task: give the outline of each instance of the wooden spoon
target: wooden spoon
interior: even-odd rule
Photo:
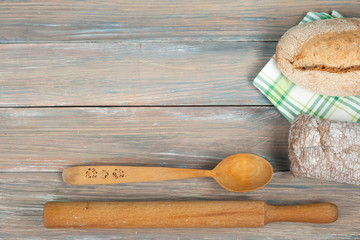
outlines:
[[[256,190],[266,185],[271,179],[273,175],[273,169],[269,162],[262,158],[256,155],[242,153],[244,154],[236,154],[228,157],[222,161],[212,170],[185,169],[179,168],[151,167],[116,166],[78,166],[65,169],[63,173],[63,178],[66,183],[76,185],[101,184],[107,184],[156,181],[182,179],[202,177],[212,177],[224,188],[230,191],[237,192],[247,192]]]

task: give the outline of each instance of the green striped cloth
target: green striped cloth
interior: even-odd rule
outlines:
[[[320,95],[314,93],[297,86],[285,77],[279,70],[275,61],[275,57],[274,55],[257,76],[253,82],[254,86],[258,88],[271,102],[280,112],[287,119],[291,122],[298,115],[302,113],[321,118],[335,120],[354,122],[360,122],[360,96],[340,97],[335,97]],[[309,12],[299,24],[303,23],[325,19],[336,18],[344,18],[341,14],[336,11],[332,11],[331,15],[321,12]]]

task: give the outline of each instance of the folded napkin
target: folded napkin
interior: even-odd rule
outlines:
[[[257,76],[253,82],[254,86],[258,88],[271,102],[280,112],[287,119],[291,122],[298,115],[302,113],[316,117],[327,119],[354,122],[360,122],[360,96],[340,97],[335,97],[319,95],[296,85],[286,78],[279,70],[274,55]],[[309,12],[300,23],[300,24],[312,21],[335,18],[344,18],[341,14],[336,11],[332,11],[331,15],[325,13]]]

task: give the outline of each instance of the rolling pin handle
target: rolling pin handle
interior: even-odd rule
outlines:
[[[280,206],[265,204],[265,224],[273,222],[294,222],[317,223],[331,223],[337,220],[338,216],[338,209],[336,205],[331,203],[315,203],[313,204],[294,205],[284,206]]]

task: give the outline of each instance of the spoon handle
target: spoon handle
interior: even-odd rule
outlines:
[[[206,170],[175,168],[155,167],[144,167],[122,166],[79,166],[75,167],[67,168],[63,171],[63,179],[66,183],[76,185],[105,184],[127,183],[134,182],[144,182],[157,181],[181,179],[204,177],[211,177],[211,171]]]

